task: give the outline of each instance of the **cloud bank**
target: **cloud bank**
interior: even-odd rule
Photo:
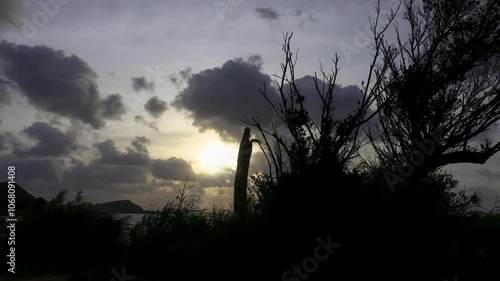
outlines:
[[[85,61],[75,55],[67,56],[62,50],[55,50],[46,46],[35,46],[17,45],[3,41],[0,44],[0,71],[4,76],[4,80],[8,81],[9,85],[15,85],[18,91],[26,96],[30,103],[34,105],[37,109],[62,116],[88,124],[95,128],[100,128],[104,125],[106,120],[118,120],[126,111],[121,94],[114,94],[104,97],[99,90],[97,83],[98,76]]]

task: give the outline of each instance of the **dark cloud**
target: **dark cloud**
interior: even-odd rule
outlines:
[[[23,18],[27,15],[27,11],[29,7],[29,0],[18,0],[12,1],[8,0],[0,1],[0,30],[11,27],[21,28],[23,23]]]
[[[133,77],[131,78],[132,82],[132,86],[135,91],[139,91],[143,90],[145,91],[154,92],[155,86],[154,82],[148,82],[146,78],[144,77]]]
[[[202,131],[213,129],[225,140],[238,141],[241,137],[243,124],[239,119],[243,117],[258,117],[264,126],[268,128],[271,119],[275,119],[271,107],[263,96],[259,92],[259,88],[263,88],[263,82],[267,87],[267,94],[272,104],[277,105],[279,97],[270,76],[262,72],[262,58],[256,54],[245,61],[240,58],[228,61],[219,68],[208,69],[192,75],[187,81],[187,85],[175,98],[172,105],[178,109],[185,110],[193,120],[192,124]],[[335,113],[334,118],[343,119],[357,107],[357,102],[362,96],[358,86],[348,86],[344,87],[337,85],[334,100]],[[321,116],[320,99],[315,86],[313,76],[305,76],[295,80],[305,98],[304,104],[313,119],[317,122]],[[321,81],[318,81],[320,90],[324,86]],[[285,84],[285,89],[289,88]]]
[[[130,190],[130,186],[133,189],[139,190],[149,185],[148,178],[150,172],[147,165],[120,165],[104,164],[97,159],[87,164],[80,162],[72,165],[63,172],[61,179],[57,184],[73,190],[85,190],[102,191],[108,193],[114,193],[115,200],[122,192],[120,187]]]
[[[31,181],[37,181],[41,180],[50,181],[53,183],[57,181],[57,178],[52,166],[53,161],[49,159],[23,159],[15,158],[11,156],[2,156],[0,159],[0,167],[6,171],[7,171],[7,167],[12,165],[16,167],[16,182]]]
[[[357,103],[362,97],[361,89],[358,86],[352,85],[344,87],[337,85],[335,89],[335,95],[333,100],[334,112],[334,119],[339,120],[344,119],[357,108],[358,104]],[[301,78],[296,79],[296,82],[305,98],[304,103],[305,106],[308,110],[312,118],[317,122],[319,122],[321,115],[321,107],[320,109],[321,100],[317,92],[313,76],[308,75]],[[325,87],[326,90],[327,85],[320,81],[318,81],[320,90]]]
[[[127,111],[127,110],[123,102],[120,94],[112,94],[108,96],[103,100],[103,109],[104,107],[103,117],[107,119],[114,120],[120,120],[122,115],[124,115]]]
[[[3,70],[5,77],[17,85],[18,89],[26,96],[33,105],[39,109],[84,122],[96,128],[102,127],[107,119],[117,119],[126,112],[119,94],[111,95],[103,99],[97,85],[97,75],[84,60],[74,55],[68,56],[61,50],[55,50],[46,46],[35,46],[17,45],[1,41],[0,46],[0,70]]]
[[[58,181],[57,175],[53,167],[54,162],[52,159],[42,158],[29,158],[21,159],[12,155],[3,155],[0,158],[0,169],[7,170],[8,166],[16,166],[16,183],[18,184],[34,196],[37,197],[41,196],[47,199],[55,197],[56,194],[65,188],[71,188],[71,186],[63,185]]]
[[[358,108],[358,102],[362,97],[362,95],[359,87],[354,85],[343,87],[337,85],[336,90],[335,88],[336,93],[333,99],[333,118],[336,120],[341,120],[346,118]],[[304,104],[306,109],[308,110],[313,120],[319,124],[321,116],[320,99],[312,81],[312,77],[307,76],[296,80],[299,86],[300,84],[300,91],[304,94],[305,98]],[[371,109],[368,109],[367,114],[373,113]],[[319,87],[323,87],[321,83]]]
[[[90,184],[85,189],[107,189],[113,184],[143,184],[147,183],[147,179],[148,171],[147,167],[130,165],[102,165],[96,162],[94,162],[87,166],[77,167],[71,170],[71,172],[67,174],[66,180],[75,183],[82,184]]]
[[[187,68],[187,69],[182,70],[170,76],[170,81],[174,84],[179,87],[182,83],[186,82],[191,76],[192,74],[192,70],[191,68]]]
[[[45,122],[36,122],[21,132],[36,141],[36,145],[29,148],[23,148],[15,145],[14,154],[20,157],[57,157],[66,155],[76,148],[76,141],[74,136],[67,133],[65,133]]]
[[[152,142],[147,138],[142,136],[141,137],[137,136],[136,136],[134,140],[131,142],[132,146],[135,150],[135,151],[143,153],[148,154],[147,146]]]
[[[252,65],[254,65],[260,70],[262,70],[263,60],[262,56],[259,54],[255,54],[248,57],[247,62]]]
[[[177,180],[181,181],[186,179],[186,177],[192,177],[194,174],[191,164],[185,160],[180,158],[172,157],[166,160],[157,159],[152,161],[151,165],[151,169],[152,175],[160,179],[171,180]]]
[[[149,139],[142,137],[135,137],[130,146],[122,151],[119,151],[111,140],[99,143],[95,145],[101,153],[95,156],[89,161],[83,161],[73,158],[19,158],[12,155],[3,155],[0,159],[0,168],[7,170],[8,165],[16,165],[16,181],[27,190],[36,196],[42,196],[47,199],[52,198],[63,189],[67,189],[73,193],[82,189],[86,195],[93,194],[91,201],[110,201],[134,194],[143,198],[146,192],[157,203],[164,203],[169,198],[173,199],[187,175],[197,185],[192,191],[196,190],[195,194],[205,194],[205,187],[231,186],[235,171],[222,171],[217,174],[195,174],[190,163],[183,159],[172,157],[168,159],[150,159],[147,148],[150,143]],[[170,187],[175,190],[166,190],[165,187]],[[143,206],[147,204],[149,200],[145,199]],[[0,136],[7,136],[6,132]]]
[[[148,121],[142,116],[138,115],[134,117],[136,123],[142,124],[158,132],[159,133],[158,121]]]
[[[245,116],[258,116],[263,120],[269,120],[272,115],[269,107],[258,91],[265,84],[268,88],[268,93],[271,100],[276,101],[278,97],[273,87],[271,77],[260,70],[261,60],[256,60],[257,56],[252,56],[248,61],[239,58],[225,62],[222,66],[211,69],[207,69],[191,75],[187,81],[187,85],[175,98],[171,105],[178,109],[186,111],[193,120],[192,124],[202,131],[213,129],[225,140],[238,140],[241,136],[243,125],[239,119]]]
[[[99,143],[95,145],[101,154],[100,163],[104,164],[117,165],[145,165],[149,164],[150,160],[149,153],[146,147],[151,143],[150,140],[144,137],[135,137],[134,141],[132,141],[132,146],[128,147],[125,152],[121,152],[115,147],[115,143],[111,140],[107,140]]]
[[[261,18],[272,21],[275,20],[279,19],[279,14],[274,10],[270,8],[257,8],[255,9],[257,13]]]
[[[150,115],[156,118],[160,117],[167,109],[167,102],[164,101],[160,99],[156,96],[154,96],[148,100],[144,106],[144,108],[148,111]]]

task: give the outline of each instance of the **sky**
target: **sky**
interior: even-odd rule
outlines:
[[[80,189],[89,201],[98,203],[116,200],[129,199],[146,209],[163,206],[167,201],[176,197],[186,178],[193,184],[192,194],[200,195],[204,206],[221,205],[227,207],[232,202],[234,173],[238,146],[245,125],[239,120],[244,116],[257,116],[262,120],[272,120],[272,110],[258,91],[265,85],[271,89],[284,58],[282,48],[283,34],[293,32],[292,48],[299,51],[295,74],[304,93],[313,92],[312,76],[322,67],[327,71],[333,68],[332,58],[338,53],[340,70],[338,77],[337,114],[342,117],[355,107],[361,82],[367,78],[371,56],[369,22],[375,14],[376,1],[357,0],[273,1],[226,0],[171,0],[167,1],[99,0],[0,0],[0,165],[7,177],[7,165],[16,165],[16,182],[34,195],[50,199],[63,189],[69,190],[70,199]],[[461,187],[480,188],[487,199],[486,206],[500,195],[500,155],[495,155],[484,165],[459,164],[444,167],[458,179]],[[251,173],[265,170],[267,165],[262,154],[255,147],[251,165]],[[397,2],[382,1],[382,15]],[[487,135],[498,140],[500,133],[495,125]],[[319,111],[312,98],[307,101],[312,114]]]

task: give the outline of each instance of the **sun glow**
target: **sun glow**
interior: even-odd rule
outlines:
[[[238,152],[236,146],[226,144],[219,141],[206,146],[200,153],[198,159],[199,165],[202,170],[209,172],[214,173],[218,171],[230,168],[232,169],[236,169],[237,156]]]

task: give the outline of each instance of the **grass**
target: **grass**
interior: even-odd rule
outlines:
[[[128,275],[136,276],[135,280],[164,280],[173,276],[183,276],[183,280],[199,280],[214,275],[220,280],[258,280],[264,276],[279,278],[284,272],[313,254],[318,238],[330,236],[342,246],[307,280],[342,280],[342,273],[355,278],[373,277],[375,273],[386,270],[395,274],[399,270],[408,273],[420,267],[417,275],[426,276],[427,280],[444,280],[445,276],[460,274],[459,280],[483,280],[480,274],[492,269],[500,260],[500,214],[496,212],[485,213],[468,211],[473,205],[465,206],[471,199],[460,193],[450,193],[455,185],[439,176],[435,181],[423,184],[442,187],[447,200],[439,200],[442,212],[431,214],[424,210],[408,212],[397,204],[390,205],[391,200],[408,200],[403,196],[415,196],[410,192],[391,197],[385,193],[377,196],[363,191],[372,190],[371,183],[360,189],[364,197],[354,198],[363,204],[354,211],[341,207],[315,206],[310,211],[306,208],[327,200],[311,197],[312,202],[304,202],[304,206],[285,205],[300,212],[282,208],[283,198],[293,199],[301,194],[283,196],[280,192],[295,190],[282,187],[276,193],[276,181],[255,181],[256,186],[250,194],[250,208],[246,217],[234,217],[232,211],[222,208],[198,209],[198,198],[185,195],[190,187],[184,185],[177,198],[154,212],[144,215],[139,223],[128,225],[126,218],[118,219],[111,214],[97,209],[79,194],[73,201],[63,204],[63,194],[50,202],[43,212],[29,214],[18,225],[17,233],[18,249],[17,269],[25,276],[37,276],[58,272],[72,275],[71,281],[87,281],[110,280],[114,277],[112,270],[120,272],[124,267]],[[318,210],[336,210],[340,213],[314,214]],[[348,269],[355,265],[365,269],[349,273]],[[1,243],[2,251],[6,251],[6,243]],[[344,200],[346,207],[354,201]],[[471,266],[479,268],[479,273],[474,270]]]

